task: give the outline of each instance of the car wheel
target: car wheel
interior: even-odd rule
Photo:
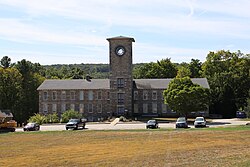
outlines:
[[[79,129],[78,128],[78,125],[76,125],[75,130]]]
[[[68,128],[65,129],[68,130]]]

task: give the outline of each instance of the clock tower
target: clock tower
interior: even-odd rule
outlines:
[[[133,107],[132,100],[133,83],[132,72],[132,42],[135,42],[134,38],[127,37],[121,36],[117,36],[119,37],[110,38],[106,39],[109,41],[109,49],[110,71],[110,103],[111,111],[115,115],[120,116],[122,115],[127,116],[131,116],[132,114],[132,105]]]

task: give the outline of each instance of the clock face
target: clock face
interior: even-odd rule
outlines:
[[[118,56],[123,56],[125,53],[125,48],[122,46],[118,46],[115,51]]]

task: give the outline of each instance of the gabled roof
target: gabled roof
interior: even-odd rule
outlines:
[[[172,79],[134,79],[136,86],[137,89],[166,89],[168,85]],[[193,83],[197,84],[205,88],[209,88],[209,86],[206,78],[193,78],[191,79]]]
[[[37,90],[65,90],[88,89],[108,89],[110,88],[109,83],[109,79],[91,79],[91,81],[89,81],[81,79],[75,79],[71,80],[46,80],[39,86]]]
[[[109,79],[91,79],[91,81],[89,81],[81,79],[74,79],[72,80],[46,80],[39,86],[37,90],[75,90],[102,89],[110,89],[110,84]],[[169,83],[172,79],[134,79],[135,85],[137,89],[166,89]],[[205,88],[209,88],[209,86],[206,78],[191,78],[192,82],[200,85]]]

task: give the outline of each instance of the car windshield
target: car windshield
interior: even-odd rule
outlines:
[[[157,121],[153,120],[149,120],[148,123],[155,123]]]
[[[79,119],[70,119],[69,122],[79,122]]]
[[[196,118],[195,122],[196,121],[204,121],[204,118]]]
[[[177,119],[177,122],[185,122],[186,121],[185,117],[181,117]]]

